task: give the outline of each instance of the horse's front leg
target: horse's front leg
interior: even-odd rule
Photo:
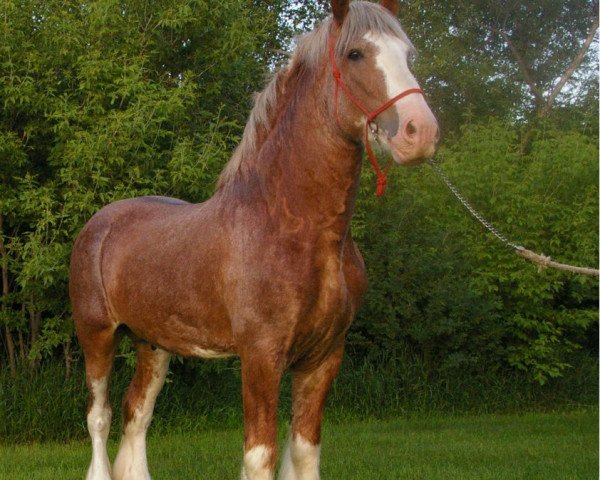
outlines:
[[[293,402],[292,423],[279,478],[283,480],[319,480],[321,424],[325,402],[330,387],[339,370],[343,354],[343,344],[320,365],[309,371],[296,371],[293,376]]]
[[[264,352],[254,351],[241,356],[242,366],[242,379],[245,437],[243,466],[241,476],[241,480],[273,480],[276,456],[277,409],[280,383],[283,370],[279,360]]]

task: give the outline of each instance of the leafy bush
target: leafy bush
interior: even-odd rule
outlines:
[[[82,365],[73,338],[67,293],[68,260],[74,238],[85,222],[106,203],[122,198],[148,194],[163,194],[200,202],[212,193],[214,182],[239,137],[249,106],[250,93],[262,87],[264,74],[282,57],[277,48],[289,44],[294,19],[309,25],[323,2],[318,3],[181,0],[142,1],[6,0],[0,33],[0,268],[4,280],[0,300],[0,389],[17,400],[32,386],[41,391],[63,374],[46,374],[60,357],[79,374]],[[370,291],[349,336],[349,351],[356,373],[377,376],[371,388],[401,402],[391,385],[416,385],[419,396],[440,405],[452,379],[467,375],[494,392],[494,379],[527,378],[542,383],[564,374],[583,378],[568,370],[576,349],[584,348],[583,356],[597,354],[597,283],[591,279],[548,270],[540,272],[500,244],[469,217],[427,166],[417,169],[395,169],[385,198],[373,197],[371,172],[366,167],[353,227],[369,268]],[[598,161],[597,126],[597,84],[587,86],[585,102],[562,107],[552,122],[541,124],[527,155],[518,155],[519,125],[465,116],[438,156],[447,172],[472,203],[512,239],[565,262],[592,265],[598,262]],[[476,82],[486,100],[477,111],[502,107],[502,118],[516,118],[504,87],[491,94],[479,75],[472,75],[467,90]],[[440,92],[441,112],[464,112],[469,100]],[[448,70],[447,56],[438,56],[444,65],[432,61],[430,67],[445,77],[464,78]],[[184,364],[174,369],[213,379],[214,372]],[[44,396],[22,403],[38,412]],[[28,416],[8,401],[11,418]],[[360,389],[353,382],[355,395],[338,395],[359,403]],[[73,391],[84,388],[79,378],[68,380]],[[25,377],[19,365],[41,373]],[[14,384],[6,373],[6,363],[14,372]],[[439,21],[449,18],[435,5]],[[512,76],[501,79],[512,90]],[[126,344],[120,355],[131,358]],[[442,25],[441,30],[453,36],[453,30]],[[402,386],[407,399],[413,390]],[[486,72],[497,79],[497,70]],[[366,400],[365,409],[376,408]]]
[[[364,351],[374,348],[388,352],[417,352],[432,371],[455,370],[491,371],[508,365],[528,371],[540,384],[563,373],[568,366],[565,355],[581,346],[597,316],[597,283],[596,279],[550,270],[540,272],[497,241],[473,219],[427,166],[411,170],[397,169],[386,197],[380,201],[371,197],[370,182],[362,191],[354,233],[361,245],[369,272],[371,289],[349,338],[353,346]],[[573,132],[565,132],[549,127],[536,139],[528,156],[517,155],[517,133],[514,127],[494,120],[485,123],[465,125],[460,138],[439,152],[438,158],[451,179],[480,211],[511,239],[531,249],[548,254],[566,263],[596,265],[598,261],[598,156],[596,139]]]
[[[30,0],[5,3],[5,20],[0,27],[0,103],[0,245],[2,273],[9,280],[1,293],[0,324],[12,370],[16,360],[36,364],[41,357],[62,353],[70,364],[72,330],[67,293],[68,260],[74,238],[87,220],[105,204],[123,198],[151,194],[178,196],[191,201],[200,201],[210,196],[217,174],[229,156],[246,114],[249,91],[260,88],[269,57],[259,54],[278,20],[267,6],[255,6],[239,0],[218,3],[192,0],[154,2],[150,10],[146,2],[104,0],[92,3]]]

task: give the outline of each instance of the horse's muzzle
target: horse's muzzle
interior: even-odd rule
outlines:
[[[434,155],[439,137],[439,129],[437,121],[426,103],[421,98],[420,101],[407,105],[398,112],[400,117],[400,127],[394,136],[388,139],[389,145],[394,159],[397,164],[408,165],[419,163],[426,159],[430,158]]]

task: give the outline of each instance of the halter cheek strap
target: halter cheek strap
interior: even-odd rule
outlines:
[[[352,94],[349,88],[343,80],[338,66],[335,59],[335,42],[331,33],[328,39],[328,46],[334,81],[334,100],[336,120],[339,127],[340,121],[338,110],[338,98],[340,89],[344,92],[350,101],[360,110],[366,115],[365,130],[365,146],[369,160],[373,169],[376,173],[377,181],[376,196],[382,196],[385,191],[387,180],[387,176],[391,163],[383,170],[382,170],[370,145],[369,140],[369,129],[377,116],[401,99],[411,94],[418,94],[425,95],[421,88],[416,88],[407,89],[389,100],[374,110],[370,111]]]

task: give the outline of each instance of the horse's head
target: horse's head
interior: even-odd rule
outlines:
[[[414,54],[414,47],[402,29],[396,17],[398,9],[397,1],[382,1],[380,5],[367,2],[353,2],[332,0],[333,17],[330,26],[328,46],[335,93],[332,97],[332,105],[340,128],[358,139],[364,139],[365,123],[373,130],[377,130],[379,137],[390,150],[395,161],[400,164],[411,164],[432,156],[435,150],[438,137],[438,124],[409,68],[409,57]]]

